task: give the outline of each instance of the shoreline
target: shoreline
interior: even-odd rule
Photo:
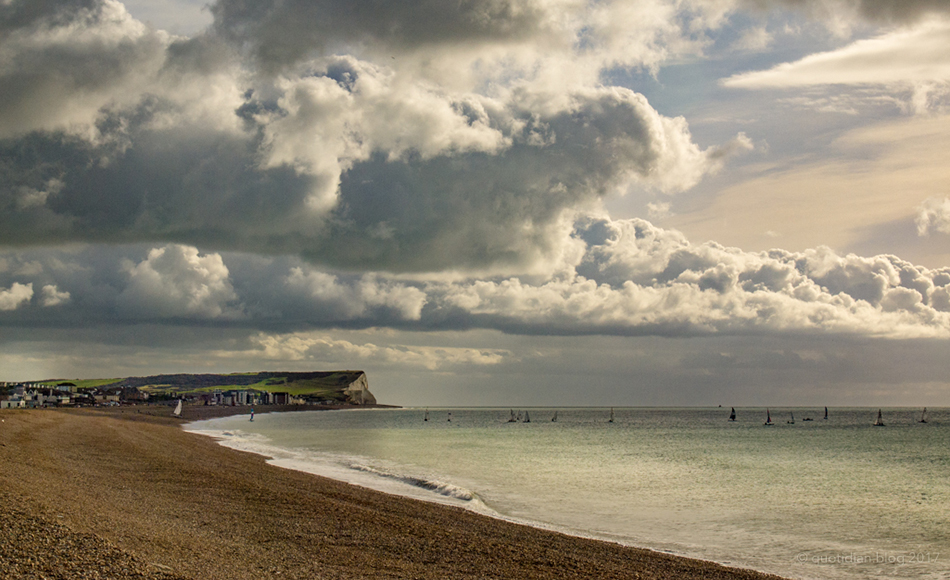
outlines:
[[[185,407],[182,419],[171,418],[171,408],[153,407],[108,409],[20,410],[0,412],[0,462],[17,468],[0,471],[0,500],[16,509],[0,517],[0,576],[7,578],[76,577],[122,563],[128,575],[109,575],[114,578],[467,578],[708,578],[773,579],[777,576],[605,541],[588,539],[480,515],[464,509],[391,495],[268,464],[264,457],[223,447],[214,439],[180,429],[187,422],[250,412],[249,408],[232,407],[204,413]],[[79,557],[17,547],[15,532],[23,521],[42,531],[40,547],[80,541],[89,545]],[[255,413],[284,410],[255,407]]]

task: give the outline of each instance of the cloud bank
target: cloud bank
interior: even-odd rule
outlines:
[[[834,334],[896,338],[950,338],[950,268],[926,269],[888,255],[871,257],[841,256],[826,248],[794,253],[780,250],[752,253],[711,243],[693,245],[680,233],[655,227],[647,221],[587,217],[575,223],[569,240],[580,250],[573,262],[564,262],[552,275],[438,280],[376,273],[354,274],[325,272],[294,258],[265,258],[239,254],[200,253],[195,247],[172,245],[146,250],[142,258],[96,261],[92,254],[73,255],[70,269],[57,268],[59,252],[39,251],[19,256],[0,278],[8,322],[42,322],[47,310],[30,302],[33,286],[43,286],[46,306],[56,303],[61,320],[100,319],[123,323],[170,320],[208,322],[229,326],[279,328],[283,333],[312,328],[354,328],[387,327],[410,330],[494,329],[513,334],[570,335],[589,334],[687,336],[770,334]],[[38,264],[32,276],[14,274],[26,264]]]

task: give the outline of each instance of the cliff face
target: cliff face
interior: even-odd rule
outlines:
[[[356,380],[350,383],[343,392],[347,397],[347,401],[352,404],[360,405],[365,404],[376,404],[376,399],[369,390],[366,374],[361,372]]]

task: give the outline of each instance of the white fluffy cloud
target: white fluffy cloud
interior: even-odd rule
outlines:
[[[51,307],[66,303],[70,300],[71,296],[69,292],[61,291],[54,285],[45,285],[42,289],[42,293],[41,302],[44,307]]]
[[[785,252],[749,253],[711,243],[693,246],[675,232],[660,230],[641,220],[591,221],[582,234],[588,239],[588,251],[577,271],[536,285],[512,279],[446,285],[429,294],[439,296],[438,303],[461,310],[487,326],[521,332],[688,335],[789,332],[822,332],[894,337],[950,337],[950,315],[943,296],[950,281],[950,271],[919,268],[891,256],[864,258],[852,255],[840,256],[825,248],[798,253]]]
[[[33,293],[32,283],[27,284],[13,283],[8,289],[0,289],[0,311],[7,311],[14,310],[23,305],[28,303],[32,299]]]
[[[339,340],[323,334],[311,332],[299,332],[284,334],[274,334],[260,333],[250,339],[255,348],[239,356],[261,357],[268,360],[321,362],[327,364],[343,364],[347,361],[359,361],[361,365],[380,364],[437,370],[445,367],[498,365],[503,361],[513,359],[509,351],[498,349],[479,349],[455,347],[381,346],[370,343],[357,344],[346,340]]]
[[[200,255],[197,248],[178,245],[170,245],[151,250],[145,260],[137,264],[127,262],[124,267],[129,277],[129,282],[117,299],[117,308],[131,318],[166,318],[170,317],[205,318],[216,318],[235,314],[229,304],[238,298],[229,279],[229,272],[219,254]]]
[[[950,198],[928,198],[918,209],[915,221],[917,226],[918,235],[925,236],[935,233],[950,234]]]
[[[331,311],[339,320],[344,320],[363,317],[369,309],[382,308],[392,310],[401,320],[418,320],[426,300],[425,293],[420,289],[395,282],[385,281],[374,275],[365,275],[360,280],[349,283],[341,282],[337,276],[318,271],[309,270],[305,273],[302,267],[294,267],[284,281],[291,293],[300,295],[309,302],[308,307]]]

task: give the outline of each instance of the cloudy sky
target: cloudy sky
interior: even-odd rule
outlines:
[[[174,372],[364,369],[380,402],[407,405],[950,405],[950,1],[933,0],[376,0],[0,0],[0,380],[107,377]]]

